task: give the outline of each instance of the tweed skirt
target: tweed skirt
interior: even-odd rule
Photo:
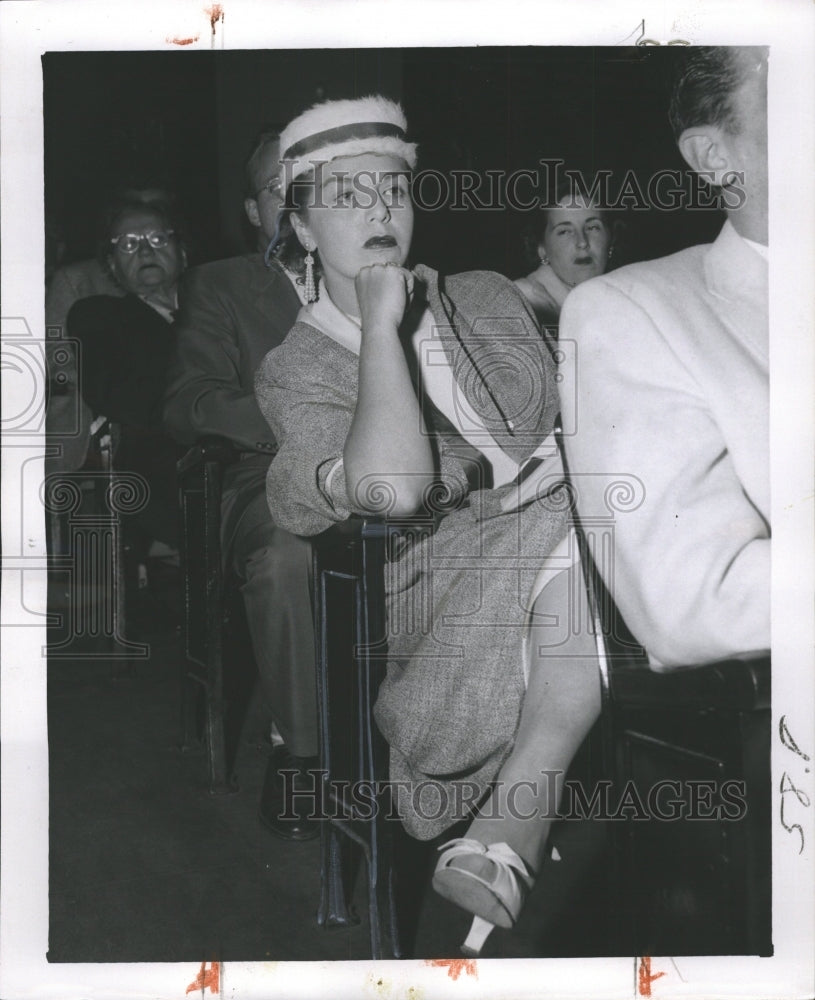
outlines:
[[[375,719],[390,746],[390,773],[396,806],[408,833],[422,840],[431,839],[462,817],[462,794],[471,806],[485,793],[513,746],[525,689],[525,637],[541,568],[567,533],[568,511],[541,499],[507,514],[499,508],[504,489],[470,493],[465,505],[443,518],[436,526],[417,531],[396,551],[388,569],[388,665],[375,708]]]

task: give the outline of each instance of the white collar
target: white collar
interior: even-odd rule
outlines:
[[[297,319],[315,327],[332,340],[358,356],[360,352],[361,340],[361,323],[340,310],[330,298],[324,284],[320,288],[319,298],[314,302],[302,306]]]
[[[761,256],[766,261],[768,261],[769,250],[768,246],[746,238],[747,237],[741,237],[745,243]]]
[[[765,245],[749,239],[743,236],[738,232],[729,217],[725,222],[719,235],[723,235],[732,242],[734,237],[750,248],[761,256],[765,262],[768,262],[769,247]]]
[[[174,322],[176,312],[178,308],[178,301],[177,292],[175,292],[173,298],[173,302],[172,306],[166,306],[150,299],[144,296],[139,296],[143,302],[164,318],[169,323]]]
[[[572,287],[567,284],[556,274],[551,265],[542,263],[537,269],[527,276],[528,279],[541,285],[555,301],[558,307],[561,309]]]

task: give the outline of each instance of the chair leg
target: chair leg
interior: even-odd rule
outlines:
[[[378,819],[372,823],[370,849],[365,851],[367,865],[371,948],[371,957],[375,960],[403,957],[399,937],[396,907],[396,876],[393,860],[392,832],[385,827],[387,819]]]
[[[235,782],[231,780],[227,772],[225,732],[224,734],[223,702],[222,693],[219,685],[213,685],[208,691],[205,699],[206,707],[206,743],[211,794],[224,794],[236,791],[237,787]]]
[[[320,901],[317,918],[319,925],[327,928],[353,925],[359,923],[359,919],[349,906],[346,892],[345,867],[343,863],[343,836],[328,820],[321,824],[321,861],[320,882],[321,886]]]
[[[198,689],[196,684],[187,675],[186,662],[182,663],[181,684],[180,722],[181,738],[180,749],[182,753],[188,753],[198,749],[200,745],[197,730],[197,699]]]
[[[127,649],[129,645],[128,640],[126,610],[126,596],[129,573],[128,561],[131,549],[125,543],[123,536],[123,524],[114,525],[113,546],[113,562],[112,629],[109,638],[111,653],[115,655],[118,646],[122,645]],[[113,660],[112,675],[114,679],[120,679],[135,674],[135,665],[131,655],[127,655],[123,658],[119,657]],[[149,646],[144,646],[145,651],[149,650]]]

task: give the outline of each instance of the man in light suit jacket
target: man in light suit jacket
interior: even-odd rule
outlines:
[[[606,489],[615,477],[635,476],[641,484],[631,509],[615,513],[613,561],[600,570],[629,628],[656,666],[702,663],[770,646],[770,554],[767,206],[767,58],[765,49],[692,49],[673,93],[671,120],[681,153],[693,170],[719,189],[728,219],[714,244],[693,247],[663,259],[632,265],[586,283],[569,295],[561,317],[561,338],[576,341],[575,400],[563,398],[564,411],[576,403],[574,432],[565,439],[570,474],[574,477],[579,512],[584,521],[608,514]]]
[[[283,809],[277,768],[305,769],[316,765],[317,743],[316,686],[310,592],[311,546],[305,541],[273,525],[265,496],[266,471],[278,447],[271,430],[258,408],[253,391],[254,372],[266,354],[282,342],[296,318],[302,302],[294,278],[274,262],[266,263],[263,252],[274,234],[281,201],[279,183],[279,134],[262,132],[246,166],[246,214],[256,230],[259,252],[203,265],[186,273],[179,289],[178,351],[170,373],[163,418],[169,434],[188,446],[208,434],[228,438],[241,453],[240,460],[224,472],[222,510],[222,541],[225,555],[239,577],[251,639],[265,698],[283,744],[271,759],[260,815],[276,834],[291,839],[306,839],[319,833],[315,821],[277,819]]]

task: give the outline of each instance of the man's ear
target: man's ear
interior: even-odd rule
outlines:
[[[721,129],[715,126],[687,128],[680,136],[678,142],[679,151],[692,170],[698,174],[708,183],[715,186],[721,186],[723,176],[732,172],[733,168],[725,135]]]
[[[249,197],[247,197],[244,202],[244,206],[246,214],[252,226],[259,228],[261,227],[261,223],[258,206],[256,199]]]

